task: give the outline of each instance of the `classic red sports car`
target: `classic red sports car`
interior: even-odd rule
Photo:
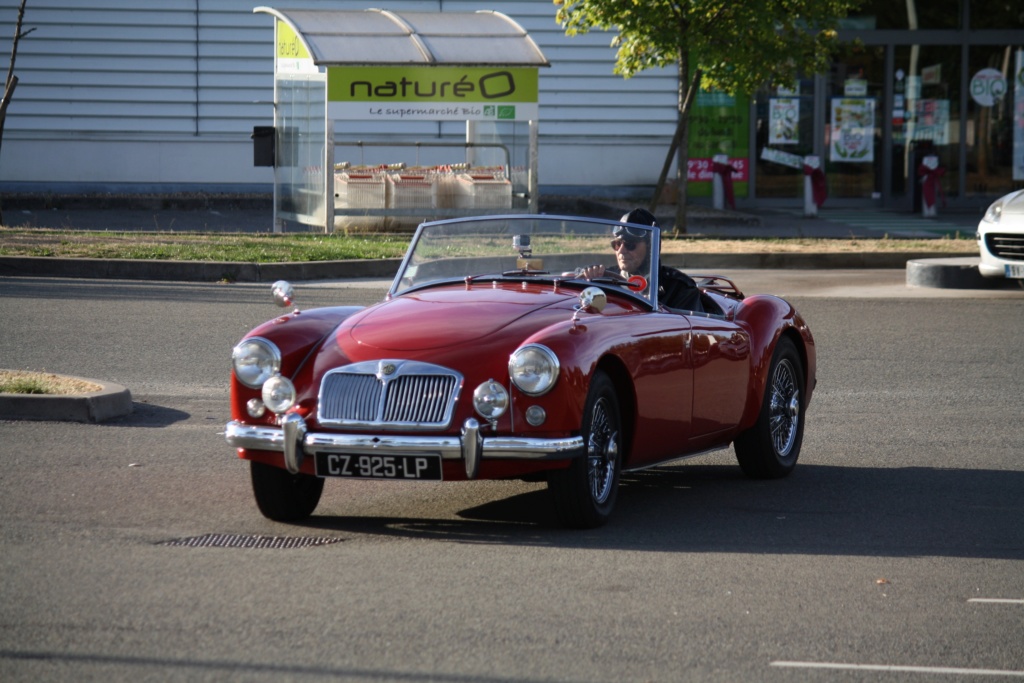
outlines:
[[[607,522],[616,500],[620,474],[733,445],[741,468],[749,477],[784,477],[795,467],[801,446],[805,412],[815,386],[816,350],[810,329],[789,302],[769,295],[744,296],[730,280],[716,276],[696,276],[697,282],[659,265],[658,227],[578,217],[517,215],[452,219],[420,225],[385,300],[373,306],[295,310],[255,328],[234,348],[231,388],[232,421],[226,426],[226,439],[250,465],[253,490],[259,510],[271,520],[295,521],[313,514],[326,479],[338,477],[423,481],[510,478],[547,481],[560,521],[572,527],[594,527]],[[292,307],[292,286],[281,281],[272,288],[279,305]]]

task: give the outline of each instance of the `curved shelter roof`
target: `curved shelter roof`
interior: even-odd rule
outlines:
[[[377,9],[357,10],[282,10],[260,6],[253,12],[270,14],[289,25],[305,44],[316,66],[372,65],[543,66],[549,66],[548,61],[528,34],[518,23],[502,13],[487,10],[474,12],[395,12]]]

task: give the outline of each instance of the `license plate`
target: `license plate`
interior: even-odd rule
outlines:
[[[1004,264],[1004,274],[1006,278],[1024,279],[1024,264]]]
[[[323,453],[317,453],[315,459],[316,476],[400,480],[437,481],[442,479],[441,457],[437,455],[358,455]]]

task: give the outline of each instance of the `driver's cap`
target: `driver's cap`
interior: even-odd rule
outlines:
[[[659,227],[656,217],[649,211],[643,208],[636,208],[621,217],[620,221],[624,223],[630,223],[649,226]]]

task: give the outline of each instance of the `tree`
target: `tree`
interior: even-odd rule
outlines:
[[[686,172],[688,161],[688,116],[699,87],[711,88],[730,93],[751,93],[763,85],[793,84],[801,73],[818,73],[828,69],[831,53],[838,47],[836,24],[861,0],[553,0],[558,9],[555,17],[568,36],[586,33],[593,29],[617,32],[610,45],[618,50],[613,71],[627,79],[646,69],[676,66],[678,70],[678,114],[676,130],[651,203],[652,212],[663,189],[673,156],[678,152],[676,181],[678,190],[675,232],[686,233]]]
[[[14,75],[14,71],[18,46],[21,39],[36,29],[33,28],[23,32],[22,29],[26,0],[21,0],[16,24],[8,73],[4,83],[3,95],[0,99],[0,146],[2,146],[3,133],[7,110],[18,82],[18,78]],[[3,225],[2,207],[0,207],[0,225]]]

